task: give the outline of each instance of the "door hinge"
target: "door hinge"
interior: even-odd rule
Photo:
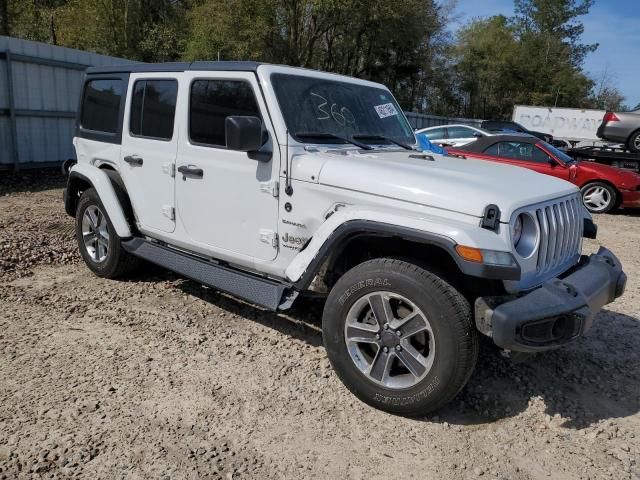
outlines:
[[[260,188],[261,192],[271,194],[272,196],[277,198],[279,195],[279,182],[277,181],[273,181],[271,182],[261,182],[260,184]]]
[[[277,248],[278,244],[278,234],[271,230],[261,229],[259,233],[260,233],[260,240],[262,243],[271,244],[273,248]]]
[[[172,206],[166,206],[166,205],[162,207],[162,211],[163,215],[173,221],[175,220],[175,208]]]
[[[167,174],[173,178],[175,177],[176,168],[175,163],[164,163],[162,167],[163,172]]]

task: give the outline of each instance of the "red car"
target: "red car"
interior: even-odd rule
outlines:
[[[569,181],[581,189],[583,201],[589,211],[595,213],[606,213],[618,207],[640,207],[640,175],[634,172],[588,161],[577,161],[558,149],[533,136],[512,134],[487,136],[461,147],[447,149],[450,154],[462,155],[468,158],[493,161],[520,166]]]

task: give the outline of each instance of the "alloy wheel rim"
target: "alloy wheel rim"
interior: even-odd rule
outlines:
[[[640,135],[637,135],[634,140],[634,146],[636,150],[640,150]]]
[[[601,186],[592,186],[584,190],[583,195],[583,201],[585,205],[595,212],[598,212],[606,210],[610,204],[611,200],[611,194],[607,189]]]
[[[109,243],[110,237],[106,218],[102,211],[96,205],[91,205],[85,210],[82,220],[82,235],[85,248],[92,261],[99,263],[105,261],[109,252]]]
[[[360,372],[373,382],[390,389],[404,389],[412,387],[426,377],[433,365],[436,347],[433,332],[427,317],[416,305],[404,296],[391,292],[383,291],[369,294],[357,300],[348,312],[344,333],[346,346],[351,359]]]

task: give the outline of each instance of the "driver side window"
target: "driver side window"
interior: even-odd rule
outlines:
[[[227,116],[254,116],[261,118],[260,110],[251,85],[247,81],[239,80],[203,80],[194,80],[191,86],[189,120],[189,132],[190,140],[194,143],[226,148],[225,124]]]

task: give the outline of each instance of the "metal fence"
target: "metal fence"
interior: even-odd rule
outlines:
[[[75,156],[72,144],[76,112],[85,69],[89,66],[98,66],[129,63],[127,60],[36,42],[0,36],[0,169],[17,169],[52,166]]]
[[[417,113],[413,112],[404,112],[407,118],[414,129],[418,129],[436,126],[454,124],[461,124],[479,127],[483,120],[479,119],[458,118],[437,116]]]

